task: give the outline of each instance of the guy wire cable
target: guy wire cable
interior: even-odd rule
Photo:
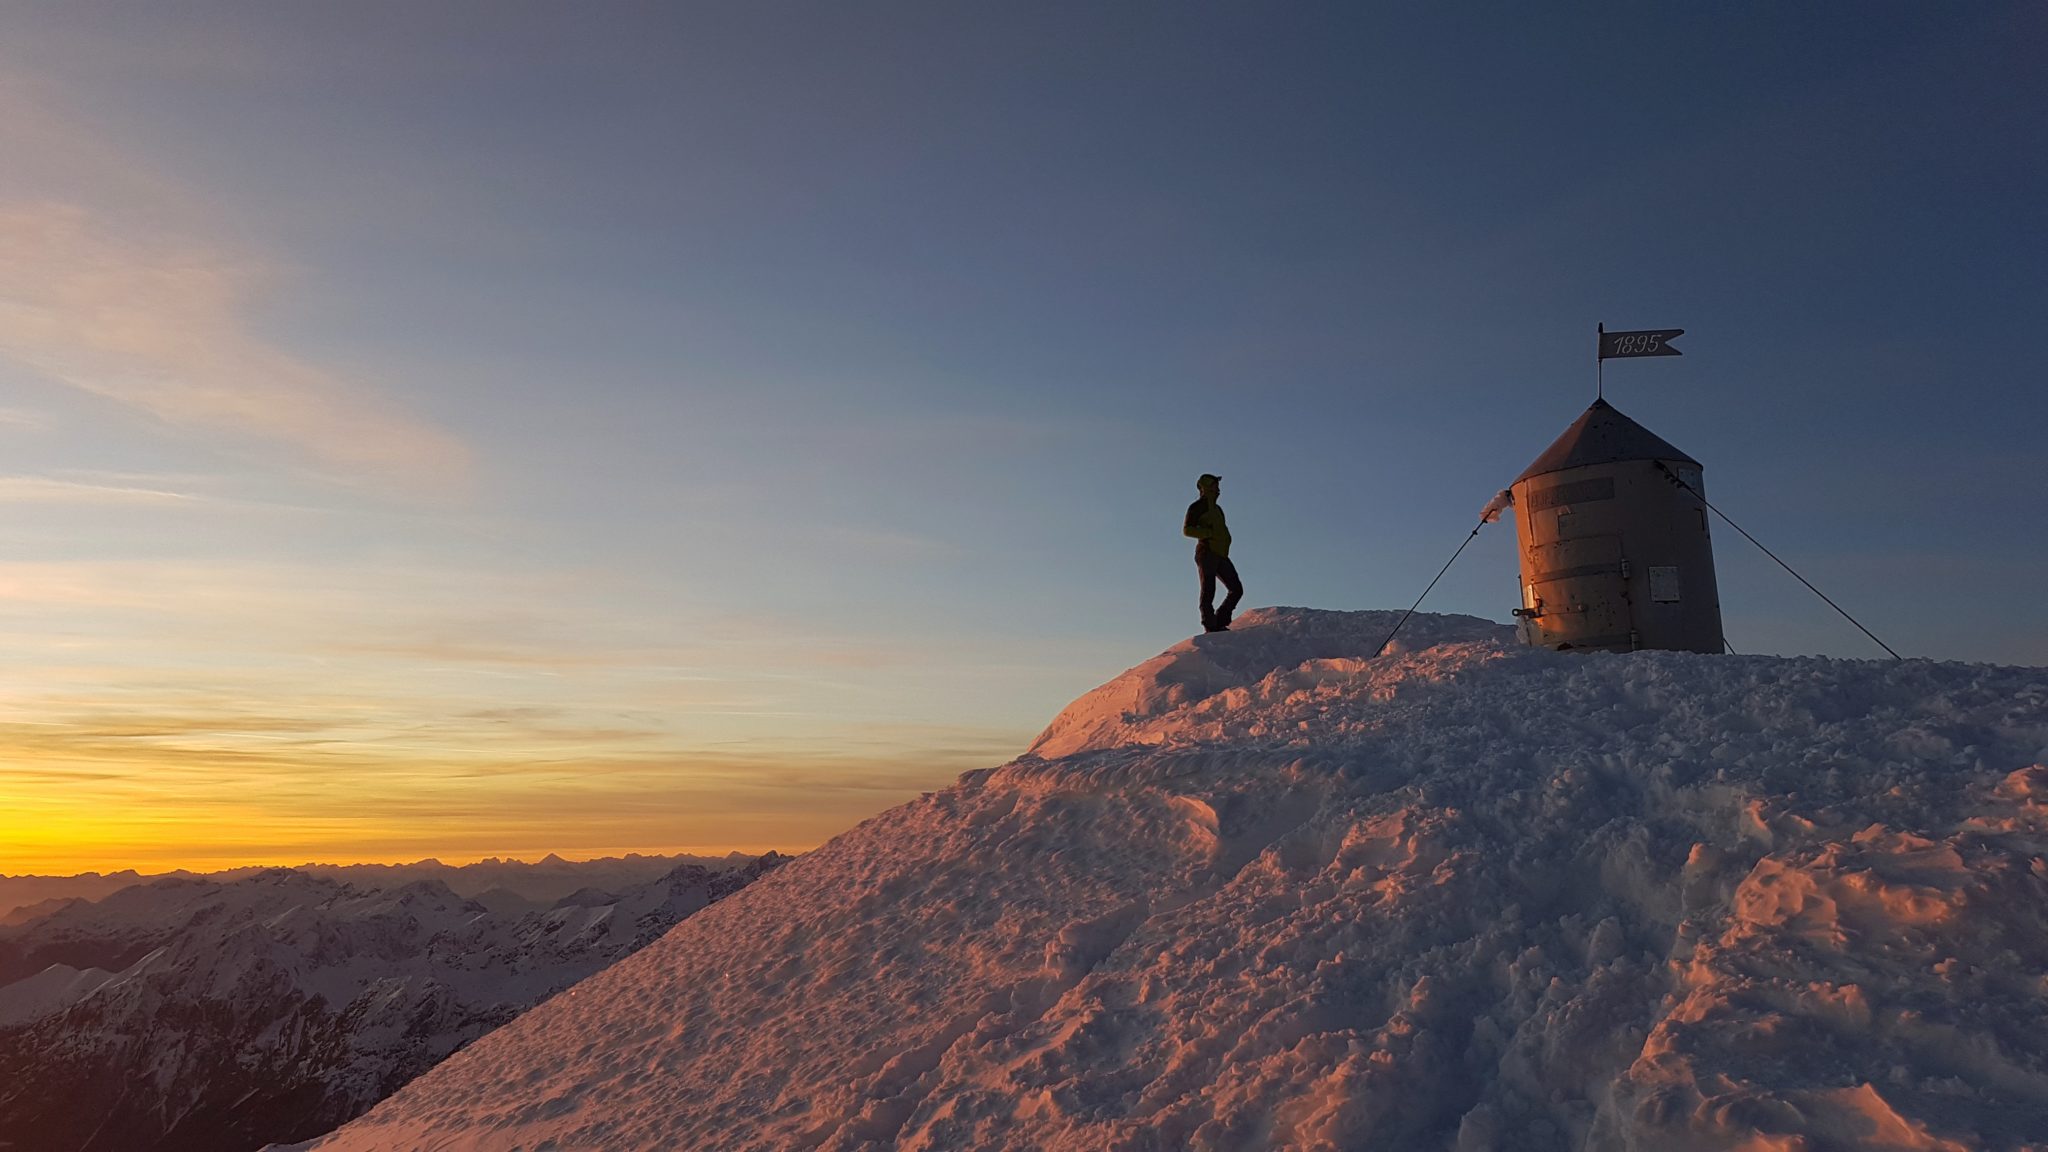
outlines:
[[[1653,461],[1654,465],[1671,483],[1686,490],[1770,558],[1881,647],[1896,660],[1903,661],[1904,658],[1837,604],[1823,592],[1730,518],[1689,483],[1672,472],[1660,461]]]
[[[1376,650],[1374,658],[1380,656],[1440,579],[1488,521],[1482,519],[1431,581]]]

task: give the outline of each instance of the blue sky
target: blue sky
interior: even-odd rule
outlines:
[[[2036,5],[1473,6],[983,5],[45,4],[13,7],[0,40],[0,415],[4,727],[19,765],[0,785],[36,827],[0,868],[806,845],[901,797],[1010,755],[1069,698],[1192,631],[1194,574],[1176,524],[1199,471],[1221,472],[1250,604],[1405,607],[1501,487],[1592,399],[1592,328],[1685,326],[1684,358],[1610,365],[1608,398],[1703,462],[1715,500],[1907,655],[2048,664],[2048,537],[2033,522],[2048,454],[2035,332],[2048,305],[2048,15]],[[1876,648],[1729,532],[1716,537],[1728,634],[1738,650],[1869,657]],[[1426,606],[1504,618],[1516,599],[1511,526],[1485,531]]]

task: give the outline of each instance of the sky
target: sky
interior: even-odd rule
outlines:
[[[1069,699],[1196,630],[1195,575],[1178,523],[1199,472],[1220,472],[1248,604],[1405,609],[1500,489],[1592,401],[1594,329],[1685,327],[1682,357],[1609,364],[1607,399],[1699,460],[1716,503],[1906,656],[2048,665],[2041,328],[2048,284],[2048,10],[2034,3],[1726,5],[953,4],[23,3],[0,16],[0,873],[810,847],[883,808],[1015,755]],[[1882,656],[1876,646],[1728,530],[1715,548],[1729,642],[1740,652]],[[1484,529],[1423,607],[1505,619],[1518,601],[1512,525]]]

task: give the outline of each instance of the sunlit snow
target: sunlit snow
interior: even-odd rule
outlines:
[[[985,1149],[1160,1152],[1185,1149],[2014,1149],[2048,1137],[2048,669],[1649,653],[1565,654],[1515,647],[1505,627],[1466,617],[1417,616],[1389,656],[1370,658],[1395,613],[1247,612],[1232,631],[1188,640],[1077,701],[1023,757],[872,819],[465,1050],[314,1149]]]

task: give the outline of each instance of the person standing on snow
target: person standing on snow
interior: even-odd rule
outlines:
[[[1200,578],[1200,604],[1204,632],[1226,631],[1243,593],[1241,580],[1229,556],[1231,539],[1223,511],[1217,502],[1221,477],[1206,473],[1196,481],[1200,498],[1189,506],[1184,522],[1184,535],[1197,541],[1194,555]],[[1228,593],[1220,607],[1213,607],[1216,584],[1220,580]]]

